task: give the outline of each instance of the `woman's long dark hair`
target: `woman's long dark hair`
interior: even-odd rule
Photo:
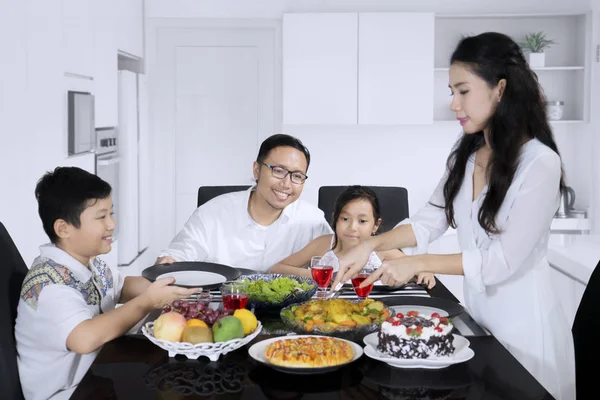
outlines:
[[[492,151],[486,172],[488,180],[488,190],[478,214],[478,221],[488,234],[501,233],[495,222],[496,215],[504,200],[518,166],[521,146],[529,139],[536,138],[560,156],[547,117],[545,105],[545,97],[535,74],[529,67],[519,46],[509,37],[501,33],[490,32],[462,39],[451,57],[451,64],[462,63],[473,73],[484,80],[491,87],[496,87],[501,78],[506,80],[506,86],[495,111],[488,123],[488,140]],[[484,133],[482,131],[472,134],[463,134],[448,157],[447,164],[449,174],[443,189],[446,219],[451,227],[456,228],[453,202],[461,187],[465,174],[467,161],[471,155],[485,144]],[[564,186],[564,182],[561,174],[560,191]]]
[[[372,205],[374,221],[376,223],[381,217],[379,201],[374,191],[367,186],[354,185],[348,187],[345,191],[340,194],[336,201],[334,208],[333,217],[331,223],[332,228],[334,232],[334,239],[332,249],[337,248],[338,240],[336,229],[337,222],[344,207],[351,201],[359,199],[367,201]]]

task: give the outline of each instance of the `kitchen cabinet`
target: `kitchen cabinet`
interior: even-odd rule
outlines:
[[[432,13],[342,13],[338,14],[283,14],[283,124],[365,125],[382,124],[427,124],[433,122],[433,56],[434,18]]]
[[[95,30],[93,37],[94,41],[93,52],[93,92],[95,96],[95,123],[97,127],[118,126],[118,57],[116,37],[117,31],[117,23],[114,14],[116,12],[113,6],[114,0],[93,3],[93,10]]]
[[[66,73],[79,75],[92,78],[94,73],[93,64],[93,50],[95,22],[93,15],[93,5],[92,0],[62,0],[62,40],[64,71]]]
[[[553,287],[562,308],[567,318],[568,325],[572,326],[578,307],[586,287],[584,284],[551,265],[550,271],[550,275]]]
[[[283,20],[283,124],[357,124],[357,98],[358,16],[355,12],[346,14],[284,14]]]
[[[433,71],[432,67],[434,58],[434,19],[432,13],[367,13],[359,15],[358,100],[358,124],[427,124],[433,122]]]
[[[118,50],[139,58],[144,58],[144,27],[143,23],[144,19],[144,0],[130,0],[124,1],[110,0],[116,4],[113,7],[114,16],[116,21],[116,41]]]

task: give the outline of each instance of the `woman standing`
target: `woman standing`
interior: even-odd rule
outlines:
[[[390,232],[368,239],[340,259],[340,269],[333,287],[341,280],[347,280],[361,269],[372,251],[411,247],[414,255],[387,261],[362,285],[381,279],[384,284],[402,284],[422,272],[465,275],[464,295],[467,307],[477,322],[486,328],[558,399],[574,399],[574,365],[572,336],[565,316],[551,287],[548,262],[546,257],[550,225],[558,205],[563,184],[561,160],[546,115],[543,94],[535,75],[528,66],[518,45],[507,36],[497,33],[486,33],[463,39],[452,55],[449,76],[452,99],[451,108],[465,131],[448,158],[446,172],[426,205],[412,218],[403,222]],[[450,227],[456,228],[461,253],[448,255],[426,255],[428,244],[442,235]]]

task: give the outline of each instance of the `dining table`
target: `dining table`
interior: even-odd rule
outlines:
[[[543,387],[490,332],[476,323],[442,282],[438,281],[432,289],[398,291],[394,293],[383,293],[377,298],[386,304],[403,295],[420,296],[455,303],[463,310],[452,319],[458,334],[467,338],[474,355],[470,360],[441,369],[397,368],[363,355],[356,361],[331,372],[304,375],[281,372],[254,360],[248,354],[249,346],[260,341],[277,336],[294,335],[282,325],[278,314],[257,315],[264,328],[259,335],[247,345],[220,357],[217,361],[210,361],[206,356],[191,360],[184,356],[169,357],[168,353],[148,340],[139,330],[105,344],[98,356],[73,395],[72,399],[259,399],[464,399],[544,400],[553,398]],[[158,317],[160,310],[149,315],[145,321],[150,321]],[[351,293],[347,292],[344,297],[351,298]]]

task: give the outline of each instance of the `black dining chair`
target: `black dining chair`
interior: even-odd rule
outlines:
[[[12,239],[3,224],[0,221],[0,386],[2,390],[1,398],[12,399],[23,399],[22,389],[20,383],[17,364],[17,356],[14,329],[17,313],[17,308],[22,284],[28,270]]]
[[[210,200],[220,195],[233,192],[247,190],[251,185],[239,185],[237,186],[201,186],[198,190],[198,194],[197,207],[201,206]]]
[[[391,230],[395,225],[404,219],[409,217],[408,194],[407,189],[399,187],[367,186],[374,191],[378,198],[380,204],[382,223],[378,232],[381,233]],[[349,187],[347,186],[323,186],[319,188],[318,199],[318,206],[324,213],[326,219],[331,225],[335,203],[340,194]]]
[[[597,384],[598,380],[594,366],[600,356],[600,350],[597,345],[600,328],[600,261],[593,272],[589,280],[577,310],[572,329],[575,353],[576,381],[576,387],[577,399],[597,398],[593,394],[597,394]]]

